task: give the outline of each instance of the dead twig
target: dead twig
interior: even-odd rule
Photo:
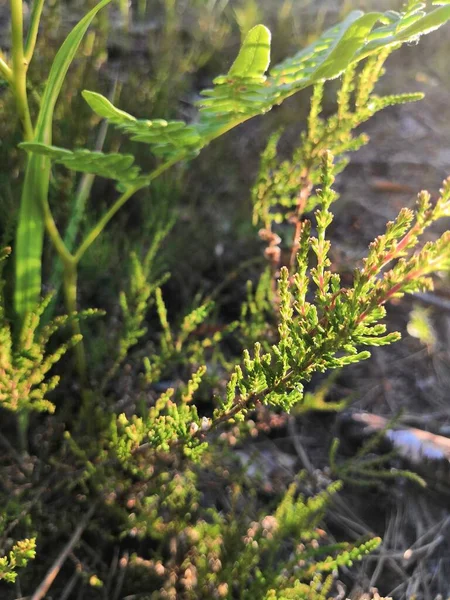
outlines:
[[[69,580],[62,593],[59,599],[60,600],[68,600],[80,576],[80,574],[78,570],[77,570],[72,576]]]
[[[93,504],[83,518],[66,545],[62,550],[46,574],[40,585],[31,597],[31,600],[42,600],[50,588],[64,563],[74,547],[78,542],[88,523],[94,513],[96,508],[96,504]]]
[[[312,475],[314,471],[314,468],[303,446],[300,441],[300,437],[296,428],[295,417],[290,416],[288,420],[288,430],[293,443],[295,449],[298,455],[303,466],[310,475]]]

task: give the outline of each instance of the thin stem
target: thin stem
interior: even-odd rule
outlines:
[[[12,61],[13,65],[12,78],[12,84],[16,99],[17,108],[24,132],[24,136],[25,140],[29,141],[33,139],[34,135],[29,109],[26,88],[26,81],[27,63],[24,55],[23,44],[23,11],[22,0],[10,0],[11,14]]]
[[[83,241],[74,255],[75,262],[78,263],[87,250],[102,232],[111,219],[118,211],[142,186],[130,188],[124,192],[96,224]]]
[[[291,249],[289,264],[291,270],[294,268],[299,247],[300,238],[302,230],[303,224],[302,218],[304,214],[307,202],[311,193],[313,187],[309,177],[309,169],[301,177],[301,190],[298,196],[296,211],[293,221],[295,224],[295,229]]]
[[[58,230],[49,206],[48,201],[43,201],[42,206],[45,226],[48,234],[63,264],[64,275],[63,282],[66,310],[70,316],[77,312],[77,263],[74,257],[67,248]],[[77,370],[83,385],[87,381],[87,371],[84,345],[82,340],[74,347]],[[82,334],[78,320],[72,320],[72,330],[75,335]]]
[[[63,262],[65,267],[75,262],[74,257],[67,248],[60,234],[55,222],[48,203],[48,198],[40,204],[41,205],[44,217],[44,221],[47,232],[58,254]]]
[[[85,206],[90,194],[95,179],[95,175],[88,173],[84,173],[79,184],[73,203],[71,214],[63,240],[65,246],[68,251],[72,253],[81,220],[84,212]],[[50,281],[50,285],[56,292],[48,306],[44,314],[44,319],[50,319],[55,309],[63,278],[64,263],[58,255],[55,260],[53,266]],[[102,151],[108,127],[108,121],[104,120],[101,126],[95,147],[95,151]],[[112,94],[113,100],[117,86],[117,82],[115,82]]]
[[[140,183],[130,188],[123,193],[96,224],[83,241],[76,252],[73,257],[76,263],[79,262],[84,254],[104,229],[109,222],[118,211],[136,192],[150,184],[155,179],[175,164],[181,161],[184,157],[178,156],[161,165],[150,174],[144,183]]]
[[[38,33],[41,15],[43,10],[44,0],[34,0],[33,5],[31,16],[30,25],[25,46],[25,59],[28,66],[31,61],[35,47]]]
[[[66,308],[69,315],[73,315],[77,310],[77,266],[75,262],[71,261],[70,263],[64,263],[64,291]],[[87,366],[84,345],[82,341],[75,345],[75,355],[77,370],[79,374],[82,384],[85,384],[87,377]],[[74,335],[80,335],[81,333],[80,325],[78,320],[72,320],[72,327]]]
[[[78,542],[87,526],[97,507],[97,504],[93,504],[81,520],[70,539],[59,554],[56,559],[47,572],[44,578],[36,590],[31,597],[31,600],[40,600],[45,597],[47,593],[70,553]]]

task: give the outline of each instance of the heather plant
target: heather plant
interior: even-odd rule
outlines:
[[[49,450],[48,465],[72,522],[80,519],[73,498],[91,505],[32,598],[43,598],[91,519],[108,543],[113,540],[141,550],[122,556],[130,570],[127,577],[76,563],[78,571],[60,593],[68,599],[79,578],[95,598],[103,586],[107,597],[119,598],[123,588],[155,598],[328,598],[338,569],[349,566],[377,547],[379,538],[352,544],[332,540],[322,526],[331,498],[354,477],[370,483],[384,477],[408,476],[407,472],[387,473],[386,460],[368,456],[374,445],[368,444],[351,464],[337,464],[335,443],[330,456],[333,479],[306,484],[303,476],[276,497],[268,511],[260,508],[255,480],[235,465],[229,437],[220,434],[231,426],[235,443],[250,430],[253,411],[262,406],[278,412],[324,410],[324,391],[313,394],[304,389],[314,375],[369,359],[371,347],[389,344],[400,338],[385,326],[386,303],[405,294],[431,289],[433,274],[450,269],[450,232],[423,243],[431,225],[450,214],[450,180],[445,181],[436,201],[421,191],[415,209],[404,208],[370,246],[362,265],[355,268],[352,283],[344,285],[331,265],[329,231],[337,198],[334,179],[345,167],[348,154],[367,142],[365,135],[354,135],[355,128],[386,106],[419,99],[417,93],[379,98],[373,91],[389,52],[440,26],[450,18],[448,2],[435,2],[432,10],[410,0],[402,13],[353,13],[305,49],[266,72],[270,61],[270,33],[262,24],[250,29],[228,74],[215,78],[212,89],[202,92],[199,115],[193,122],[137,119],[97,92],[83,91],[83,96],[98,118],[150,150],[154,168],[141,167],[133,154],[60,148],[51,144],[53,110],[71,61],[92,19],[110,0],[104,0],[76,25],[55,57],[34,126],[27,103],[26,69],[33,53],[43,2],[34,4],[28,40],[23,39],[21,2],[11,0],[13,60],[1,59],[0,72],[13,90],[22,122],[28,158],[15,245],[14,327],[1,309],[0,405],[10,413],[19,413],[21,435],[25,438],[27,413],[54,411],[59,405],[46,397],[59,381],[49,371],[73,344],[78,348],[78,367],[85,394],[81,412],[65,406],[65,417],[53,433],[64,430],[55,455]],[[177,164],[190,160],[217,137],[309,86],[313,86],[309,124],[290,160],[281,163],[277,157],[278,132],[269,140],[253,192],[255,224],[260,226],[269,264],[256,285],[249,284],[239,319],[220,328],[208,327],[215,308],[210,298],[201,298],[176,324],[170,318],[162,287],[168,276],[153,269],[156,255],[173,222],[169,220],[159,228],[144,255],[131,255],[128,287],[120,294],[121,321],[114,338],[115,352],[103,369],[101,381],[88,391],[86,359],[79,328],[79,318],[93,311],[77,312],[77,274],[80,261],[126,202]],[[115,181],[117,198],[73,249],[61,236],[47,199],[51,162],[70,170]],[[40,301],[44,228],[63,268],[67,315],[45,324],[42,315],[50,299]],[[0,575],[13,582],[14,569],[34,557],[34,540],[19,542],[0,562]],[[112,384],[129,372],[127,362],[137,347],[140,362],[128,402],[114,395]],[[321,113],[324,82],[342,75],[335,114],[326,119]],[[142,347],[149,333],[148,310],[154,311],[160,332],[142,360]],[[75,323],[73,336],[54,346],[49,338],[65,323]],[[204,478],[215,478],[217,493],[208,499],[201,491]],[[39,535],[42,504],[30,528]],[[66,517],[48,513],[46,525],[56,519],[62,528]],[[226,347],[228,336],[233,339],[235,352]],[[42,454],[35,468],[45,470]],[[21,454],[16,467],[24,475]],[[17,495],[27,499],[26,485]],[[101,541],[98,553],[108,553]],[[340,410],[341,402],[327,407]]]

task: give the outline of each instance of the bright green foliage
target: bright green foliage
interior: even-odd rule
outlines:
[[[206,431],[209,427],[209,420],[205,418],[200,419],[195,406],[191,402],[193,394],[198,387],[206,369],[202,366],[192,377],[187,386],[187,391],[181,396],[181,402],[176,402],[174,398],[174,390],[170,388],[159,397],[143,418],[135,415],[129,420],[123,413],[117,420],[112,420],[112,435],[111,440],[112,448],[122,463],[131,468],[133,464],[133,454],[144,444],[156,452],[168,452],[174,443],[184,442],[183,449],[186,456],[196,459],[206,447],[195,434],[199,431]]]
[[[306,584],[299,581],[295,581],[294,585],[281,591],[273,589],[269,590],[264,600],[328,600],[333,582],[333,576],[328,576],[324,581],[321,575],[315,576],[310,584]]]
[[[258,79],[263,78],[270,63],[270,51],[271,35],[269,30],[262,25],[257,25],[251,29],[244,41],[237,57],[227,74],[232,78],[236,77],[241,78],[248,78]]]
[[[58,317],[46,326],[39,329],[40,319],[50,299],[50,297],[32,313],[28,313],[23,325],[19,338],[14,340],[11,331],[10,325],[5,318],[2,308],[0,312],[0,405],[5,408],[14,412],[32,410],[53,412],[56,408],[45,396],[56,387],[59,381],[59,375],[47,377],[49,372],[67,351],[80,341],[81,336],[74,335],[52,352],[47,352],[47,345],[51,336],[70,320],[67,316]],[[85,311],[82,316],[89,316],[94,311]]]
[[[303,394],[303,385],[315,374],[367,359],[370,353],[360,347],[392,343],[399,335],[386,333],[384,305],[389,299],[431,287],[431,273],[450,268],[450,232],[420,248],[422,233],[437,219],[450,215],[450,182],[446,182],[435,206],[425,192],[420,194],[416,211],[405,209],[372,244],[362,267],[355,271],[353,285],[342,287],[339,275],[331,271],[327,231],[333,219],[334,177],[346,164],[345,154],[359,148],[367,138],[353,135],[354,129],[383,107],[418,99],[418,95],[378,97],[372,92],[390,50],[436,28],[450,18],[450,5],[426,13],[420,3],[410,1],[404,13],[353,13],[310,46],[269,71],[270,33],[262,24],[250,30],[230,71],[214,80],[214,88],[204,91],[197,122],[136,119],[93,91],[83,95],[96,114],[138,142],[147,144],[159,163],[153,172],[142,176],[133,156],[56,148],[50,144],[52,112],[69,64],[92,18],[109,0],[104,0],[76,26],[57,55],[44,94],[35,136],[22,145],[30,153],[19,226],[16,307],[22,318],[21,334],[14,340],[4,314],[0,314],[0,403],[11,411],[55,410],[45,396],[57,384],[57,377],[46,378],[51,367],[81,336],[75,335],[58,350],[46,353],[49,339],[59,325],[76,318],[76,267],[82,256],[118,210],[132,195],[179,161],[193,157],[210,142],[246,120],[264,113],[304,87],[314,86],[308,128],[291,162],[277,164],[277,134],[269,141],[255,195],[255,221],[262,222],[272,264],[254,288],[249,284],[240,323],[217,327],[207,336],[213,304],[208,300],[196,305],[175,327],[172,323],[160,285],[152,270],[153,258],[165,232],[157,235],[143,261],[132,254],[129,288],[121,294],[122,324],[112,365],[98,393],[85,393],[81,419],[67,422],[62,452],[51,465],[59,475],[64,461],[64,493],[82,490],[88,501],[94,496],[109,520],[112,515],[122,536],[142,539],[150,560],[133,557],[129,567],[144,566],[159,583],[161,597],[195,600],[216,598],[325,600],[332,592],[333,578],[338,567],[348,567],[378,546],[378,539],[356,544],[330,543],[321,527],[331,497],[339,492],[342,483],[332,482],[308,495],[292,484],[269,516],[247,503],[258,496],[254,479],[228,471],[228,456],[214,432],[219,425],[241,420],[260,403],[284,411],[338,409],[343,405],[326,403],[326,384],[315,394]],[[99,220],[74,254],[60,237],[47,202],[50,159],[70,169],[116,180],[121,196]],[[40,256],[43,221],[67,273],[65,288],[72,292],[70,315],[41,328],[40,319],[45,303],[34,310],[40,285]],[[100,395],[132,348],[146,337],[146,312],[153,302],[161,332],[144,362],[145,373],[133,390],[131,403],[115,403]],[[370,442],[351,464],[337,464],[335,445],[330,458],[334,475],[365,484],[406,473],[384,469],[387,459],[372,459]],[[219,347],[225,335],[239,328],[236,337],[244,348],[241,362],[225,374],[220,369],[226,365]],[[294,217],[295,231],[289,266],[281,267],[280,237],[271,229],[273,222],[285,222]],[[323,81],[343,75],[336,114],[325,120],[322,116]],[[0,562],[4,578],[34,552],[32,545]],[[221,468],[216,497],[202,496],[202,478],[217,474]],[[212,417],[202,416],[194,402],[206,396],[219,404]],[[306,211],[315,209],[315,227],[303,218]],[[31,192],[38,181],[38,203],[32,203]],[[212,455],[210,440],[217,442],[221,455]],[[221,376],[209,379],[215,367]],[[368,60],[357,73],[357,62]],[[339,158],[334,165],[330,148]]]
[[[315,83],[336,77],[351,65],[366,57],[415,39],[420,35],[440,26],[450,18],[450,7],[440,7],[426,14],[424,10],[416,13],[412,24],[410,15],[390,12],[385,14],[376,12],[365,14],[360,11],[354,11],[341,23],[324,33],[315,43],[271,69],[268,76],[265,75],[270,56],[270,33],[263,25],[258,25],[249,31],[236,60],[227,74],[214,79],[214,88],[201,92],[206,98],[199,102],[200,114],[198,124],[188,125],[182,121],[140,120],[116,107],[102,95],[88,91],[83,92],[84,97],[94,111],[129,135],[133,140],[149,144],[153,153],[166,159],[170,164],[191,156],[214,139],[243,122],[259,114],[263,114],[295,93]],[[35,146],[32,151],[42,153],[45,149]],[[97,158],[91,164],[94,170]],[[146,184],[139,181],[138,186]]]
[[[25,539],[18,542],[11,549],[8,556],[0,557],[0,580],[4,580],[7,582],[13,583],[16,579],[17,575],[16,569],[26,567],[29,561],[35,558],[36,553],[35,549],[36,547],[35,538],[30,539]]]
[[[324,33],[315,43],[271,69],[266,80],[256,80],[262,75],[258,62],[253,72],[247,72],[245,78],[240,78],[231,72],[214,80],[215,87],[203,93],[209,98],[200,102],[201,110],[199,129],[207,139],[211,139],[234,125],[254,116],[268,111],[273,105],[278,104],[296,92],[318,81],[336,77],[350,65],[373,53],[417,36],[417,32],[422,26],[425,32],[432,22],[435,26],[446,21],[450,16],[450,10],[444,7],[433,11],[427,15],[423,11],[417,14],[417,20],[412,27],[408,27],[410,23],[405,15],[353,12],[341,23]],[[257,25],[247,36],[249,40],[261,31]],[[250,41],[248,51],[250,55],[253,51],[253,46]],[[375,27],[378,21],[384,22],[381,26]],[[267,33],[263,45],[267,44],[268,38]]]
[[[121,129],[135,141],[149,144],[153,153],[158,156],[170,156],[179,152],[179,148],[189,153],[198,149],[200,142],[200,136],[194,127],[186,125],[183,121],[167,121],[162,119],[150,120],[139,120],[125,112],[118,109],[110,102],[100,94],[84,90],[83,96],[90,106],[100,117],[105,118],[114,125]]]
[[[295,93],[309,86],[337,76],[366,57],[377,55],[439,27],[450,18],[450,6],[442,6],[428,12],[414,8],[404,13],[352,12],[338,25],[325,32],[315,43],[266,72],[270,57],[270,33],[264,26],[258,25],[249,31],[237,58],[226,75],[216,78],[212,89],[202,91],[198,123],[189,125],[181,121],[141,120],[117,108],[99,93],[84,91],[84,97],[97,114],[122,130],[134,140],[148,144],[152,152],[164,160],[155,170],[142,177],[127,156],[106,157],[98,154],[76,151],[70,154],[51,146],[51,122],[54,108],[64,77],[84,34],[95,15],[110,0],[103,0],[72,31],[56,56],[44,94],[34,137],[30,133],[23,147],[28,148],[30,154],[23,192],[17,237],[16,285],[15,302],[17,313],[22,316],[36,304],[40,286],[41,255],[44,223],[64,266],[66,290],[73,290],[65,299],[68,313],[74,312],[76,301],[76,271],[78,262],[117,211],[140,189],[151,183],[155,178],[181,160],[190,158],[213,140],[252,117],[263,114]],[[58,231],[48,204],[48,185],[50,164],[48,153],[67,166],[94,174],[111,174],[111,162],[119,167],[113,175],[122,194],[82,242],[74,254],[67,248]],[[84,348],[78,347],[78,363],[80,372],[85,371]],[[384,105],[395,103],[398,99],[384,99]],[[295,238],[294,251],[299,242]],[[37,201],[34,196],[37,185]]]
[[[368,358],[371,354],[366,350],[358,350],[362,346],[373,346],[389,344],[399,339],[399,333],[386,333],[386,326],[380,322],[385,314],[384,304],[392,298],[432,288],[431,273],[450,268],[450,232],[446,232],[436,241],[427,243],[414,252],[425,229],[438,219],[450,215],[450,180],[445,181],[438,201],[432,207],[429,194],[420,192],[416,210],[402,209],[396,220],[387,224],[386,233],[380,236],[371,244],[362,268],[355,271],[353,288],[341,287],[340,276],[330,270],[329,251],[330,243],[326,238],[326,231],[333,218],[330,208],[337,195],[332,189],[334,168],[331,153],[324,153],[322,161],[322,185],[318,193],[319,206],[315,213],[317,237],[310,236],[311,226],[309,221],[303,221],[297,260],[297,270],[291,278],[286,267],[282,267],[278,286],[279,308],[278,341],[267,351],[263,352],[259,341],[254,346],[253,356],[245,349],[243,356],[243,366],[237,366],[229,382],[227,397],[221,409],[216,412],[216,418],[222,420],[240,415],[258,402],[287,409],[303,401],[303,382],[309,381],[313,373],[339,368]],[[315,258],[315,267],[308,268],[311,255]],[[314,288],[314,302],[308,300]]]

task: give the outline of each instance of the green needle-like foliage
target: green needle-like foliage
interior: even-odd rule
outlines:
[[[26,567],[29,560],[35,559],[36,551],[35,552],[36,545],[34,537],[33,539],[25,539],[18,542],[11,549],[8,556],[0,557],[0,580],[4,579],[7,582],[13,583],[17,577],[16,569]]]
[[[0,406],[14,412],[41,411],[55,412],[55,405],[47,399],[47,394],[56,388],[60,379],[58,375],[49,376],[50,371],[66,352],[81,340],[81,335],[73,335],[65,342],[59,345],[56,349],[48,350],[50,338],[59,330],[72,320],[88,317],[99,312],[88,310],[78,315],[58,317],[45,326],[41,326],[41,317],[51,299],[50,295],[46,300],[42,301],[35,311],[28,313],[23,323],[19,336],[15,339],[9,322],[5,315],[3,298],[0,298]],[[0,261],[10,252],[4,251]]]
[[[181,402],[176,402],[174,398],[174,389],[170,388],[162,394],[144,417],[134,416],[129,420],[124,413],[112,421],[111,440],[111,446],[123,465],[134,471],[136,468],[134,464],[133,455],[137,450],[142,450],[142,445],[148,446],[152,450],[158,452],[169,452],[173,444],[183,440],[187,441],[183,448],[185,455],[195,460],[206,447],[206,443],[200,443],[198,438],[195,434],[200,430],[206,431],[209,427],[208,419],[200,419],[195,406],[191,401],[194,393],[198,387],[205,373],[206,369],[202,366],[192,377],[187,386],[187,391],[181,396]]]
[[[328,254],[331,244],[326,238],[326,231],[334,216],[330,209],[336,195],[332,188],[334,168],[331,153],[324,153],[322,160],[322,184],[318,194],[319,206],[315,213],[317,236],[311,236],[311,223],[305,219],[302,226],[295,273],[291,276],[286,266],[281,269],[278,285],[279,307],[278,341],[265,352],[257,341],[252,354],[244,350],[242,366],[237,366],[229,382],[227,398],[220,410],[216,411],[216,418],[221,421],[235,416],[241,418],[245,412],[259,402],[287,410],[303,400],[303,383],[310,380],[313,373],[339,368],[370,358],[370,352],[360,347],[390,344],[400,338],[398,333],[387,333],[385,324],[381,322],[385,314],[384,303],[403,294],[427,290],[433,286],[430,274],[450,268],[450,232],[446,232],[438,240],[419,246],[420,238],[426,228],[439,219],[450,215],[450,180],[445,181],[439,199],[433,207],[428,193],[420,192],[415,211],[403,208],[395,220],[387,224],[386,231],[371,244],[362,268],[355,271],[353,287],[342,287],[339,274],[331,272]],[[309,269],[309,262],[314,256],[315,265]]]
[[[54,404],[47,399],[47,394],[57,386],[60,378],[56,375],[47,377],[48,373],[67,351],[80,341],[81,336],[77,335],[72,336],[55,350],[47,352],[47,345],[51,336],[59,329],[68,322],[69,317],[58,317],[49,324],[39,330],[40,319],[50,298],[39,306],[37,310],[28,314],[25,320],[18,340],[13,339],[10,325],[4,317],[3,311],[0,312],[0,405],[14,412],[31,410],[53,412],[55,408]]]
[[[152,383],[160,379],[165,365],[185,353],[184,359],[196,365],[198,370],[182,395],[182,402],[174,401],[174,390],[168,390],[156,403],[151,418],[133,421],[133,437],[128,433],[127,452],[136,451],[141,443],[156,451],[169,451],[173,444],[185,445],[189,455],[195,449],[204,449],[203,441],[205,432],[225,421],[240,420],[259,403],[288,411],[296,404],[301,410],[304,400],[303,386],[315,373],[339,368],[370,358],[370,351],[363,348],[389,344],[399,339],[398,332],[388,333],[382,320],[385,315],[385,303],[406,294],[432,288],[431,274],[450,268],[450,231],[420,247],[421,236],[429,226],[442,217],[450,216],[450,180],[445,181],[437,202],[433,206],[428,192],[420,192],[415,211],[403,208],[395,220],[387,224],[385,233],[374,240],[361,268],[356,269],[352,287],[342,287],[339,274],[332,272],[329,258],[330,242],[325,234],[333,219],[331,208],[337,196],[333,189],[334,167],[332,154],[326,151],[321,158],[321,187],[317,192],[318,206],[315,212],[316,237],[311,235],[311,222],[303,220],[295,272],[291,275],[286,267],[281,268],[277,289],[278,319],[278,336],[271,343],[256,341],[252,353],[244,349],[242,363],[236,366],[228,382],[226,394],[212,420],[201,420],[189,403],[205,372],[204,344],[191,351],[187,338],[206,317],[210,309],[207,305],[200,306],[184,319],[180,333],[175,336],[171,329],[161,291],[157,288],[155,299],[162,330],[160,351],[146,361],[147,381]],[[256,301],[264,308],[266,294],[258,291],[256,297],[250,296],[246,305],[249,311]],[[121,418],[122,426],[129,427],[128,421]],[[115,433],[114,446],[121,436]],[[309,398],[305,410],[311,407]]]

